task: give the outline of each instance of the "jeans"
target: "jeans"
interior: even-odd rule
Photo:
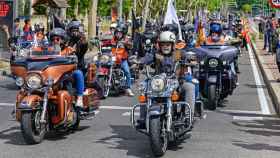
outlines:
[[[121,64],[121,67],[124,72],[124,74],[126,78],[126,84],[127,88],[131,88],[132,83],[131,82],[131,76],[130,69],[128,63],[128,61],[127,60],[123,60]]]
[[[72,75],[75,81],[75,85],[76,91],[77,96],[83,96],[84,88],[85,87],[84,82],[84,76],[82,71],[80,70],[75,70]]]
[[[265,35],[264,42],[264,48],[265,50],[268,45],[269,48],[269,52],[272,52],[272,35],[271,31],[266,31],[264,37]]]

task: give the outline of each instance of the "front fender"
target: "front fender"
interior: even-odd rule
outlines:
[[[158,116],[162,114],[162,107],[159,105],[155,106],[151,106],[148,111],[149,112],[149,116]]]
[[[208,80],[207,78],[208,83],[212,84],[216,84],[218,79],[216,75],[215,75],[208,76]]]
[[[25,109],[25,110],[29,109],[33,110],[31,109],[36,109],[38,107],[39,103],[40,102],[44,99],[41,96],[37,95],[28,95],[30,96],[25,96],[21,101],[17,108],[20,109]]]

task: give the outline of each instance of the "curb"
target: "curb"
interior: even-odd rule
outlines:
[[[277,98],[277,94],[274,90],[270,82],[269,81],[267,74],[265,72],[264,68],[261,63],[260,58],[257,53],[256,44],[254,42],[250,42],[250,46],[252,47],[253,51],[254,54],[257,60],[257,62],[261,71],[263,78],[264,81],[267,86],[268,90],[268,92],[271,98],[273,103],[273,107],[274,107],[277,114],[280,115],[280,103],[279,105],[280,101],[278,97]]]

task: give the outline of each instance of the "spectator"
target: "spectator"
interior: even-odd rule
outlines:
[[[272,53],[272,34],[273,30],[272,17],[270,17],[266,19],[265,30],[264,46],[263,50],[267,50],[266,49],[268,45],[269,51],[267,52]]]
[[[32,41],[33,39],[33,33],[30,19],[26,19],[25,22],[25,24],[23,28],[24,38],[25,41]]]
[[[21,28],[20,27],[20,19],[18,18],[17,17],[14,21],[13,33],[13,37],[17,40],[23,36],[23,32]]]

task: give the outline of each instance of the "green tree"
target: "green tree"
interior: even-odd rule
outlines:
[[[246,4],[242,5],[242,11],[245,13],[251,13],[252,9],[252,6],[249,4]]]

